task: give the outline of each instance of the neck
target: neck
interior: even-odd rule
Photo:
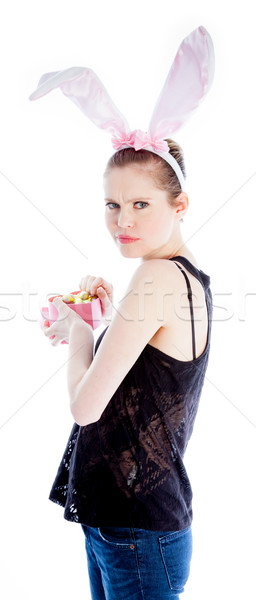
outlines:
[[[184,242],[180,231],[176,233],[175,240],[173,234],[170,240],[164,245],[157,249],[142,257],[141,258],[141,262],[145,262],[147,260],[159,258],[162,259],[168,259],[179,255],[188,257],[191,254]]]

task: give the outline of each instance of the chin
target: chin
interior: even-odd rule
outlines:
[[[125,247],[123,247],[123,246],[119,248],[119,251],[123,257],[130,258],[140,258],[142,255],[142,253],[137,250]]]

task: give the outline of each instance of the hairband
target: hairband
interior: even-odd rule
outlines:
[[[112,135],[111,141],[115,150],[131,147],[137,151],[143,149],[153,152],[169,163],[177,175],[182,191],[185,191],[185,179],[178,163],[174,157],[170,154],[168,144],[165,138],[169,138],[173,133],[179,129],[195,110],[210,88],[213,80],[214,72],[214,49],[211,37],[205,28],[200,26],[189,34],[180,45],[154,109],[147,133],[138,129],[131,131],[125,118],[115,105],[102,83],[92,69],[81,67],[72,67],[62,71],[47,73],[40,78],[37,89],[30,95],[29,100],[35,100],[59,87],[65,96],[74,102],[78,107],[94,124]]]

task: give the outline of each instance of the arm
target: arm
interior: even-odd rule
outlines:
[[[75,397],[76,388],[83,376],[90,366],[93,359],[93,353],[94,339],[91,327],[88,325],[64,303],[57,297],[54,302],[59,314],[58,320],[51,326],[48,320],[44,322],[45,325],[44,329],[45,335],[49,337],[53,346],[58,345],[62,339],[69,339],[68,377],[68,387],[71,400]],[[101,301],[102,314],[104,323],[108,325],[111,320],[112,313],[113,291],[113,285],[102,278],[88,275],[81,280],[80,285],[81,290],[89,291],[91,295],[97,294]]]
[[[69,354],[67,372],[67,382],[70,399],[71,411],[72,413],[72,405],[75,401],[77,390],[84,375],[88,370],[93,360],[93,354],[94,338],[92,330],[90,326],[80,319],[81,323],[78,320],[73,322],[70,329],[69,340]]]
[[[165,325],[162,315],[162,308],[167,272],[165,261],[157,260],[150,260],[139,266],[131,280],[124,298],[121,302],[93,360],[90,352],[79,349],[85,338],[75,325],[70,332],[70,350],[74,355],[69,365],[68,376],[68,384],[70,396],[71,412],[76,422],[80,425],[86,425],[98,420],[116,390],[141,353],[146,345],[159,328]]]
[[[52,300],[58,311],[58,319],[51,325],[45,320],[44,333],[50,339],[53,346],[58,345],[62,339],[68,339],[69,343],[69,355],[67,363],[68,367],[67,371],[68,377],[68,387],[71,400],[75,397],[75,392],[80,381],[91,365],[93,358],[93,354],[94,338],[92,328],[83,319],[64,303],[59,297]]]

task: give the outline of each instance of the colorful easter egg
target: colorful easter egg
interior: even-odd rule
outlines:
[[[75,296],[71,294],[67,294],[63,296],[62,297],[62,301],[66,303],[71,303],[75,302]]]
[[[82,301],[87,300],[89,296],[89,295],[86,291],[82,291],[80,292],[75,296],[82,299]]]

